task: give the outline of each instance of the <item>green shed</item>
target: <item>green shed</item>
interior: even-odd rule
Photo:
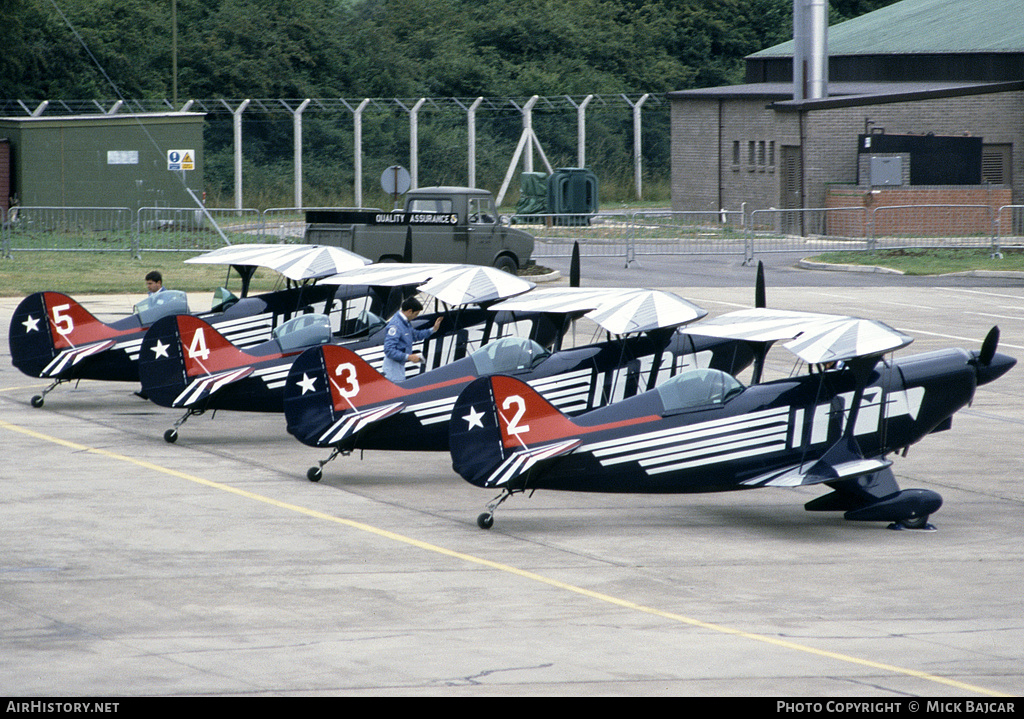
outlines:
[[[200,196],[203,185],[203,113],[169,112],[163,113],[0,118],[0,137],[9,140],[10,158],[10,196],[21,206],[64,207],[127,207],[134,211],[141,207],[191,207],[195,205],[185,188],[190,188]]]

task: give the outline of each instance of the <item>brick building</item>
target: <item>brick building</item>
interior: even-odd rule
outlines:
[[[747,57],[747,84],[670,93],[672,112],[672,204],[676,210],[756,209],[891,204],[884,195],[901,189],[900,203],[919,198],[918,204],[974,204],[984,197],[991,206],[1024,203],[1024,26],[1018,21],[1024,8],[1023,0],[906,0],[828,29],[829,81],[827,98],[794,101],[792,81],[792,41]],[[922,158],[899,152],[871,153],[870,138],[883,133],[889,136],[930,137],[947,144],[953,138],[979,138],[976,176],[965,184],[920,185],[908,177],[907,167],[924,167]],[[898,167],[885,184],[877,179],[883,159]]]

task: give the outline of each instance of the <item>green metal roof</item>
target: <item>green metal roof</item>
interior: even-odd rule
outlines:
[[[828,31],[828,55],[924,54],[1024,52],[1024,0],[904,0],[887,7],[830,27]],[[793,42],[789,41],[748,56],[752,58],[793,56]]]

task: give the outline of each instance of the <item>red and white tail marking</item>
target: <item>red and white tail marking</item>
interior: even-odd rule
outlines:
[[[504,447],[512,449],[524,448],[579,434],[580,428],[528,385],[518,380],[503,376],[495,376],[490,379]]]
[[[198,318],[187,315],[177,315],[177,322],[182,355],[188,376],[192,377],[208,375],[233,369],[267,359],[267,357],[256,357],[240,350],[222,335],[210,324]]]
[[[100,341],[112,339],[129,332],[124,330],[119,331],[112,328],[98,319],[71,297],[58,292],[43,292],[43,299],[47,320],[50,326],[54,349],[72,349]]]
[[[344,347],[333,345],[325,345],[320,349],[323,353],[326,373],[335,410],[340,412],[354,411],[358,408],[394,399],[407,393],[387,379],[353,351]]]

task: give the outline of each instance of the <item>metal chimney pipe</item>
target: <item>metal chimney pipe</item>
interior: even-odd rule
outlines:
[[[794,0],[794,44],[793,77],[794,99],[799,100],[824,98],[828,96],[828,50],[827,46],[828,24],[828,7],[827,0]]]

